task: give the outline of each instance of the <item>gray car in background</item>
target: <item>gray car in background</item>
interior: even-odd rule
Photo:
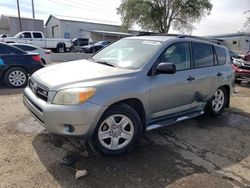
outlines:
[[[87,137],[95,150],[102,154],[109,155],[118,155],[132,150],[144,132],[165,126],[201,115],[205,113],[211,116],[216,116],[222,113],[225,107],[229,107],[231,87],[234,78],[234,74],[231,66],[229,53],[226,48],[206,41],[186,36],[140,36],[126,38],[118,41],[103,49],[88,60],[81,60],[54,65],[40,70],[33,74],[24,92],[24,103],[36,119],[49,131],[57,134]]]

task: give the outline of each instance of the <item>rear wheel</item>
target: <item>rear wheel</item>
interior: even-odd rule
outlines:
[[[100,120],[97,126],[91,139],[91,143],[96,151],[102,154],[111,156],[112,155],[120,155],[130,151],[135,147],[138,142],[139,138],[141,134],[141,130],[142,124],[139,116],[134,109],[127,105],[119,105],[111,108],[106,111]]]
[[[27,84],[28,78],[28,76],[25,70],[19,67],[14,67],[16,68],[12,68],[8,70],[5,74],[4,79],[5,83],[8,87],[17,88],[23,87]]]
[[[64,53],[65,52],[65,48],[64,44],[58,44],[57,48],[57,52],[60,53]]]
[[[205,111],[206,113],[207,114],[211,116],[217,116],[219,115],[223,112],[226,105],[226,103],[228,100],[227,92],[226,92],[225,88],[221,87],[222,88],[217,89],[215,93],[208,103],[207,103]]]

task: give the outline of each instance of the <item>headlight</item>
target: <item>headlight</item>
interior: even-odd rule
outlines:
[[[234,59],[233,61],[233,65],[234,64],[237,66],[244,66],[244,63],[242,61]]]
[[[95,88],[72,88],[70,89],[65,89],[57,92],[52,102],[53,104],[66,105],[74,105],[81,104],[88,100],[89,98],[93,96],[96,90]]]

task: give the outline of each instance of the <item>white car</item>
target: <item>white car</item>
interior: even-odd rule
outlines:
[[[32,45],[28,44],[16,43],[10,43],[10,45],[17,47],[20,49],[21,49],[29,53],[36,53],[40,54],[42,63],[45,65],[50,63],[51,61],[51,52],[52,54],[51,50],[45,49]]]

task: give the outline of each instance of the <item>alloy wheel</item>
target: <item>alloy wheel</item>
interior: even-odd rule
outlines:
[[[10,84],[16,87],[19,87],[25,84],[26,82],[26,78],[27,80],[25,73],[19,70],[15,70],[17,71],[14,71],[10,73],[8,78],[10,83],[12,83]]]
[[[214,95],[212,99],[212,107],[215,112],[219,112],[223,107],[225,99],[224,92],[220,89],[218,89]]]
[[[101,124],[98,131],[98,138],[102,146],[108,149],[112,150],[116,150],[121,149],[125,147],[129,144],[132,139],[134,135],[134,125],[130,118],[122,114],[115,114],[106,118]]]

